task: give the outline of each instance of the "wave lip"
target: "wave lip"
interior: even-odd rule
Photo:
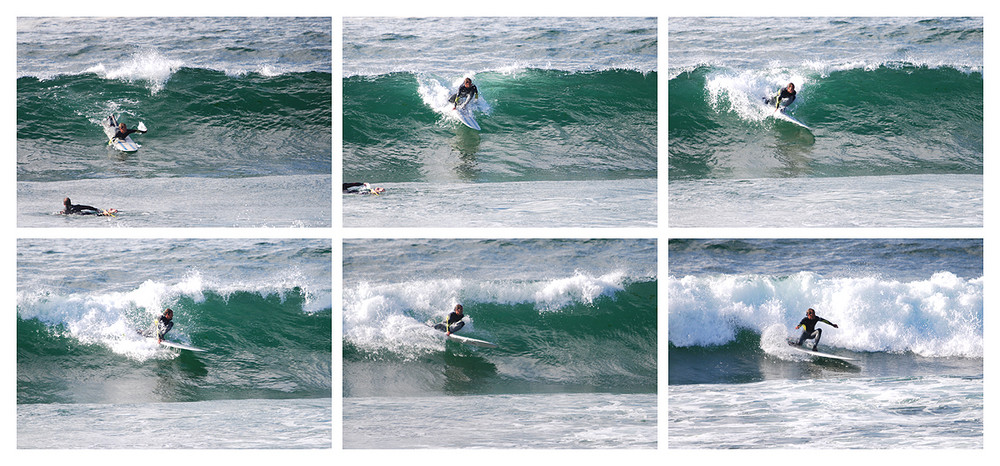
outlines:
[[[130,82],[135,81],[145,81],[149,83],[150,90],[154,95],[161,90],[173,74],[183,66],[183,61],[174,59],[168,59],[153,49],[135,53],[127,60],[123,60],[112,65],[99,64],[87,69],[86,72],[94,73],[106,79],[118,79]]]

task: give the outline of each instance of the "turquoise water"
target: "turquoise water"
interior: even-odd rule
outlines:
[[[282,448],[316,445],[316,429],[322,429],[329,444],[332,352],[331,250],[329,240],[55,240],[25,239],[18,241],[18,272],[16,312],[18,430],[29,438],[39,439],[87,426],[94,435],[79,434],[68,444],[75,448],[107,447],[134,448],[155,446],[156,439],[125,437],[107,443],[98,432],[128,430],[116,413],[150,409],[161,412],[163,424],[149,423],[149,430],[168,428],[215,435],[198,439],[197,435],[173,437],[177,444],[192,447],[228,446]],[[245,401],[263,414],[249,431],[258,432],[282,417],[287,408],[304,422],[288,429],[295,435],[248,442],[246,434],[232,429],[216,432],[223,419],[247,415],[239,403],[226,404],[222,401]],[[175,311],[174,326],[166,338],[207,350],[199,353],[164,348],[141,334],[166,306]],[[18,446],[43,448],[51,445],[26,440]],[[204,406],[218,403],[218,417],[206,413]]]
[[[539,426],[524,437],[525,445],[572,448],[656,446],[657,310],[656,241],[647,240],[348,240],[344,252],[344,427],[346,448],[402,448],[427,446],[425,429],[442,421],[426,415],[438,402],[447,406],[464,401],[475,405],[463,410],[463,418],[496,418],[496,425],[475,435],[452,440],[436,437],[435,447],[467,445],[502,448],[511,445],[509,423],[528,421]],[[442,320],[457,302],[464,306],[468,322],[459,334],[496,343],[498,348],[477,348],[444,339],[441,333],[426,326],[425,322]],[[400,422],[384,423],[387,415]],[[527,402],[533,414],[523,414]]]
[[[984,163],[984,75],[982,18],[818,18],[671,18],[669,26],[670,49],[668,83],[670,208],[672,226],[810,227],[815,226],[920,226],[945,227],[982,225],[982,179]],[[808,126],[809,130],[775,118],[761,100],[790,83],[796,84],[797,98],[785,111]]]
[[[112,226],[331,226],[332,117],[331,26],[330,18],[131,18],[115,27],[120,40],[107,41],[107,18],[18,18],[17,51],[17,166],[19,226],[64,226],[63,220],[51,215],[68,195],[74,202],[133,213],[130,220]],[[133,129],[142,121],[149,132],[131,136],[141,147],[138,152],[125,154],[108,147],[102,124],[110,114]],[[296,187],[281,179],[323,177],[319,198],[311,189],[312,181]],[[296,210],[294,219],[276,213]],[[183,189],[183,200],[168,199]],[[121,186],[141,187],[137,192],[129,192]],[[229,185],[212,180],[239,180]],[[303,209],[301,198],[313,200]]]
[[[348,18],[344,20],[343,104],[344,182],[367,182],[387,188],[390,196],[398,183],[422,183],[421,189],[401,191],[407,202],[385,202],[374,208],[357,208],[360,201],[344,198],[345,224],[377,226],[452,226],[473,218],[475,226],[527,225],[531,226],[646,226],[655,223],[656,195],[634,198],[602,210],[588,210],[574,220],[560,214],[564,209],[535,204],[532,200],[551,199],[557,204],[579,199],[615,204],[630,183],[654,184],[657,177],[657,22],[655,18]],[[448,100],[465,77],[471,78],[479,90],[479,100],[469,105],[482,131],[467,128],[449,113]],[[456,221],[446,224],[412,217],[412,212],[455,212]],[[504,216],[506,209],[525,213],[531,224]],[[481,186],[500,183],[524,183],[513,189]],[[599,218],[599,224],[579,224],[581,218]],[[441,193],[461,185],[461,194]]]
[[[810,448],[810,438],[824,431],[824,445],[833,448],[983,448],[984,307],[983,242],[979,240],[880,239],[844,240],[777,240],[671,240],[670,245],[668,373],[670,447],[679,448]],[[855,359],[849,362],[815,357],[788,349],[786,339],[800,335],[794,328],[809,308],[838,327],[821,323],[821,351]],[[726,430],[725,439],[711,434]]]

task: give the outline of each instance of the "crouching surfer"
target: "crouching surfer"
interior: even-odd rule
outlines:
[[[153,322],[156,329],[158,343],[162,342],[166,333],[172,329],[173,325],[172,319],[173,317],[173,312],[169,307],[162,312],[164,313]]]
[[[457,109],[457,105],[463,100],[463,97],[468,96],[468,101],[474,99],[478,99],[478,88],[472,83],[471,78],[466,77],[463,83],[459,88],[456,94],[454,94],[450,97],[448,102],[454,104],[453,109]]]
[[[794,83],[789,83],[786,87],[781,89],[774,97],[764,99],[765,104],[770,105],[774,105],[775,110],[786,107],[792,103],[795,99],[797,94]]]
[[[434,328],[438,330],[445,331],[447,336],[458,331],[465,325],[464,319],[463,307],[461,304],[457,304],[454,309],[449,315],[445,322],[436,324]]]
[[[794,329],[803,329],[796,346],[802,346],[806,340],[813,340],[812,350],[816,352],[822,333],[822,329],[817,329],[816,326],[820,321],[838,329],[838,325],[820,317],[816,316],[814,309],[810,308],[806,310],[806,315]]]

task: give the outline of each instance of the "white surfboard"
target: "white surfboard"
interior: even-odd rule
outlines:
[[[438,329],[434,329],[442,334],[447,339],[469,345],[488,348],[497,348],[498,345],[487,341],[476,339],[455,334],[447,335],[442,331]],[[432,328],[434,328],[432,324],[428,322],[425,324]]]
[[[159,342],[160,345],[168,347],[197,352],[203,352],[207,350],[198,348],[180,343],[167,340],[162,340],[164,341]]]
[[[472,98],[471,96],[465,100],[465,102],[457,106],[457,108],[450,110],[462,123],[471,128],[477,130],[481,130],[473,115],[472,109],[467,106]]]
[[[785,113],[783,109],[781,110],[776,110],[772,113],[772,117],[776,119],[788,122],[809,130],[812,130],[808,126],[789,115]]]
[[[466,337],[454,334],[445,336],[450,340],[459,342],[464,344],[488,348],[495,348],[499,347],[496,344],[482,340]]]
[[[785,113],[786,107],[774,108],[774,97],[770,98],[765,97],[762,99],[764,107],[770,111],[769,116],[770,116],[778,120],[784,121],[801,127],[811,131],[811,128],[793,117]]]
[[[791,349],[817,357],[829,358],[834,359],[848,361],[855,361],[855,359],[826,353],[824,353],[803,348],[793,344],[788,344]]]

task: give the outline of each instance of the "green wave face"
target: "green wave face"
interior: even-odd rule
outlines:
[[[91,73],[64,75],[42,81],[32,76],[17,79],[17,103],[18,179],[24,181],[54,181],[105,177],[125,171],[139,177],[182,176],[249,176],[329,173],[331,169],[332,129],[332,81],[329,72],[305,72],[268,76],[255,73],[233,76],[218,71],[183,67],[157,88],[144,81],[105,78]],[[142,149],[128,160],[119,160],[108,150],[102,125],[107,116],[113,114],[132,129],[142,121],[149,133],[132,136]],[[109,159],[118,164],[109,168]]]
[[[158,348],[138,336],[138,332],[149,327],[151,318],[145,310],[134,309],[129,314],[130,328],[121,335],[107,335],[98,340],[75,336],[70,323],[55,323],[17,317],[18,351],[17,357],[18,403],[130,403],[146,401],[196,401],[217,399],[330,397],[331,387],[332,314],[330,309],[305,313],[305,297],[299,289],[289,289],[280,294],[263,295],[244,291],[222,294],[206,291],[202,300],[183,297],[168,305],[175,311],[174,325],[167,338],[207,350],[199,353]],[[128,348],[136,348],[138,354],[122,354]]]
[[[631,283],[612,295],[598,297],[589,303],[575,302],[557,309],[539,310],[534,303],[464,302],[467,312],[473,319],[473,330],[462,332],[471,337],[483,339],[496,343],[499,348],[489,349],[474,348],[455,342],[446,342],[432,350],[416,345],[405,345],[373,349],[355,344],[345,337],[344,350],[344,396],[372,396],[458,394],[576,392],[655,393],[657,384],[657,331],[656,280]]]
[[[464,127],[447,113],[447,98],[456,91],[458,83],[427,74],[397,73],[369,77],[355,76],[344,79],[344,178],[388,182],[427,181],[441,175],[433,169],[441,160],[455,159],[476,165],[475,182],[586,179],[615,179],[656,177],[657,74],[630,71],[572,72],[531,69],[513,74],[490,72],[476,74],[474,82],[480,92],[481,101],[474,104],[473,112],[482,129],[479,133]]]
[[[975,72],[963,72],[949,67],[933,68],[901,65],[871,69],[848,69],[808,77],[799,86],[797,99],[786,111],[810,127],[809,131],[769,117],[760,99],[777,88],[761,76],[703,66],[670,79],[669,86],[670,179],[745,178],[805,176],[851,176],[930,173],[981,174],[983,167],[983,74]]]

